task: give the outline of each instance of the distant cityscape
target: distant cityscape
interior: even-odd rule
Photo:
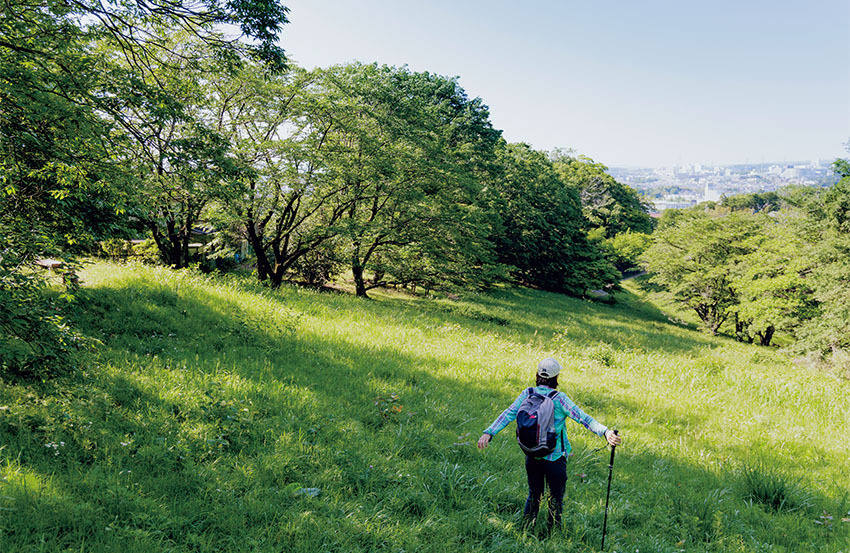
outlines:
[[[763,163],[722,166],[712,166],[696,164],[659,168],[633,168],[611,167],[608,171],[616,180],[637,190],[653,203],[656,211],[687,208],[703,201],[720,201],[721,197],[747,193],[773,191],[789,185],[828,186],[840,180],[832,170],[832,159],[804,162]]]

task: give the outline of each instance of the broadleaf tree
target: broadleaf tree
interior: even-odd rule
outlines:
[[[657,230],[653,235],[654,241],[641,258],[652,275],[651,281],[669,290],[675,298],[693,310],[711,334],[716,334],[724,323],[729,319],[738,300],[732,274],[732,267],[744,256],[751,252],[751,246],[745,241],[758,232],[759,222],[744,213],[717,215],[692,210],[682,213],[669,224]]]
[[[520,283],[552,291],[582,296],[588,289],[600,288],[615,283],[619,276],[612,265],[603,257],[601,250],[590,243],[586,237],[587,223],[583,217],[578,192],[562,180],[545,154],[534,150],[526,144],[504,144],[498,150],[498,163],[502,171],[487,188],[492,208],[500,217],[499,232],[493,237],[499,261],[509,267],[514,279]]]
[[[420,279],[425,286],[451,281],[477,285],[497,271],[491,245],[485,238],[489,232],[489,221],[478,200],[482,182],[476,175],[478,158],[468,154],[477,149],[479,158],[495,145],[498,135],[490,126],[485,108],[476,100],[469,100],[454,80],[401,68],[373,65],[354,64],[329,68],[321,73],[320,80],[329,110],[326,115],[335,121],[326,136],[327,145],[323,160],[326,179],[343,190],[325,207],[328,211],[344,206],[344,215],[335,225],[345,242],[344,253],[349,263],[358,296],[366,296],[369,288],[392,283],[407,284]],[[406,260],[423,260],[414,272]]]

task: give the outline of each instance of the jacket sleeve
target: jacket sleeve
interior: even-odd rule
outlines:
[[[581,424],[594,433],[603,438],[608,428],[597,421],[585,413],[568,397],[564,393],[559,393],[555,398],[565,411],[566,416]]]
[[[503,429],[511,422],[515,420],[519,410],[519,408],[523,401],[528,395],[528,389],[524,390],[508,408],[500,414],[498,418],[483,432],[494,436]]]

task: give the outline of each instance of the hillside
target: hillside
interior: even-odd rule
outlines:
[[[563,531],[544,540],[518,526],[526,491],[522,455],[508,427],[484,453],[473,446],[480,433],[532,380],[537,360],[552,355],[563,361],[560,388],[597,420],[620,429],[626,443],[616,453],[606,551],[790,551],[848,552],[850,543],[850,486],[847,429],[850,424],[850,384],[797,366],[773,350],[708,336],[676,324],[631,286],[611,307],[531,290],[502,289],[457,300],[420,298],[391,292],[375,293],[372,301],[292,287],[272,292],[243,277],[210,278],[142,266],[99,263],[85,270],[74,322],[100,344],[76,374],[44,383],[0,381],[0,551],[297,551],[595,551],[599,548],[608,468],[602,440],[577,425],[568,426],[574,454],[569,464]]]

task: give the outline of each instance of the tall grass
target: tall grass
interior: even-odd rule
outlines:
[[[86,269],[75,324],[103,344],[79,374],[44,383],[0,381],[0,551],[596,551],[601,535],[607,463],[602,441],[576,424],[567,428],[575,453],[570,461],[563,529],[546,539],[520,525],[526,486],[521,453],[507,428],[484,453],[473,446],[481,432],[532,378],[538,359],[553,355],[562,361],[561,389],[599,421],[620,429],[626,443],[617,453],[606,543],[610,551],[848,551],[848,457],[845,443],[823,438],[847,431],[849,406],[847,382],[798,367],[774,351],[703,335],[667,319],[668,315],[631,288],[611,307],[535,291],[504,289],[454,300],[417,298],[391,292],[377,293],[372,301],[292,287],[273,292],[239,276],[213,278],[139,266],[102,263]],[[741,481],[749,466],[780,470],[784,482],[793,482],[794,509],[771,507]]]
[[[764,505],[776,511],[792,511],[810,506],[810,502],[803,492],[797,490],[795,484],[787,479],[778,469],[761,466],[746,466],[742,468],[741,481],[743,489],[742,494],[745,500],[753,501]]]

